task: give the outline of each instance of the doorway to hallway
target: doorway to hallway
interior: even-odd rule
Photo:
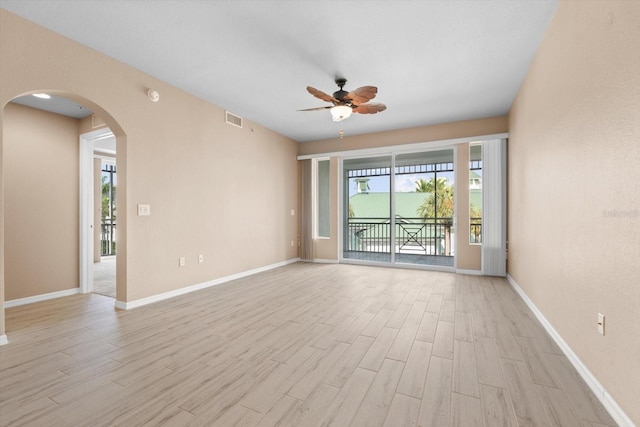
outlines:
[[[92,292],[116,299],[116,265],[117,239],[117,215],[116,196],[117,190],[116,139],[108,128],[104,128],[81,136],[81,148],[83,156],[81,171],[82,181],[85,184],[82,189],[82,219],[87,222],[82,225],[87,232],[83,235],[83,250],[81,255],[83,270],[83,292]]]

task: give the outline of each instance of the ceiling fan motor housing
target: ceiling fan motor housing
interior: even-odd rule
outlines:
[[[344,99],[343,99],[348,93],[348,92],[341,89],[342,90],[337,91],[333,93],[333,97],[337,99],[342,102],[344,102]]]
[[[343,87],[346,85],[347,81],[345,78],[336,78],[335,83],[339,86],[340,90],[333,93],[333,97],[342,102],[344,102],[344,98],[349,92],[343,90]]]
[[[334,121],[340,121],[349,117],[352,113],[369,114],[374,114],[386,110],[386,106],[381,103],[369,103],[369,101],[376,97],[377,91],[377,87],[373,86],[362,86],[350,92],[345,91],[344,87],[347,82],[345,78],[336,78],[335,83],[339,86],[339,90],[330,95],[308,85],[306,90],[312,95],[317,98],[332,104],[332,106],[319,107],[300,110],[298,111],[313,111],[330,109]]]

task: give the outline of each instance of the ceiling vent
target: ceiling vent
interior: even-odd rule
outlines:
[[[225,111],[226,123],[237,127],[242,128],[243,126],[243,121],[242,117],[236,115],[228,111]]]
[[[105,126],[106,124],[102,118],[93,114],[92,115],[92,128],[96,128]]]

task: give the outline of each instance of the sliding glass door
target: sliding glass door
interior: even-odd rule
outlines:
[[[344,223],[343,232],[343,258],[348,259],[388,263],[392,262],[391,180],[392,164],[391,156],[351,159],[344,160],[343,165]]]
[[[453,267],[454,245],[454,175],[453,149],[419,153],[399,154],[395,158],[394,178],[396,247],[395,262],[400,263]]]
[[[453,149],[343,160],[343,259],[373,262],[426,265],[453,267],[455,250],[454,245],[454,172]]]

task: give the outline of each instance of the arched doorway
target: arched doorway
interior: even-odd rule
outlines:
[[[85,291],[82,285],[82,256],[87,249],[80,236],[87,232],[79,199],[83,182],[79,171],[81,163],[79,136],[87,130],[86,122],[95,116],[103,122],[102,127],[110,129],[115,139],[120,163],[124,166],[119,169],[119,208],[126,213],[126,170],[125,153],[126,135],[116,120],[104,109],[90,100],[74,94],[52,90],[36,90],[14,96],[0,111],[2,135],[0,147],[3,157],[1,194],[2,208],[2,247],[4,256],[2,260],[3,290],[3,311],[16,300],[23,304]],[[74,118],[56,111],[13,102],[17,99],[31,98],[33,94],[46,94],[79,106],[90,113],[83,119]],[[124,258],[126,254],[126,216],[122,215],[117,234],[120,248],[118,273],[117,300],[126,301],[126,274]],[[28,126],[29,115],[38,117],[46,125],[36,133],[37,137],[32,139],[29,150],[17,146],[16,132],[27,130],[34,131],[34,126]],[[72,135],[75,122],[75,136],[68,143],[73,145],[75,152],[66,144],[61,155],[47,140],[53,139],[56,120],[63,124],[56,138],[67,140]],[[69,264],[64,270],[51,267],[60,259],[60,253],[64,253],[65,260],[73,256],[75,272],[71,276]],[[72,219],[57,217],[54,206],[65,206],[60,212],[64,215],[72,210],[76,213]],[[57,271],[38,285],[38,274],[30,273]],[[69,236],[75,236],[75,244],[71,245]],[[71,183],[71,175],[75,175],[75,188]],[[33,187],[38,189],[37,195],[30,191]],[[71,193],[75,194],[75,202],[71,202]],[[74,247],[76,254],[69,255]]]

